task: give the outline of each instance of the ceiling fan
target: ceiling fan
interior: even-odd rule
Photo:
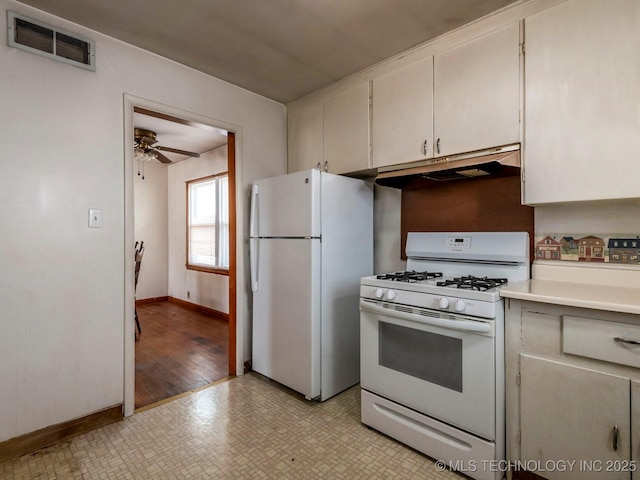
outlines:
[[[134,128],[134,152],[142,156],[146,156],[149,161],[154,158],[162,163],[169,164],[174,163],[160,152],[163,151],[199,158],[200,154],[183,150],[158,145],[154,145],[158,142],[156,133],[150,130],[139,128]]]

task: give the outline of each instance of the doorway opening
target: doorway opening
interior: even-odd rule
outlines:
[[[144,241],[144,254],[140,262],[139,277],[135,283],[135,313],[139,324],[134,349],[134,409],[146,407],[236,374],[236,194],[235,133],[206,123],[140,106],[133,104],[133,169],[133,231],[138,250]],[[195,180],[209,177],[224,178],[224,191],[220,186],[216,197],[201,195],[200,206],[215,212],[208,226],[213,235],[198,226],[189,225],[195,220],[189,209],[190,195],[188,184]],[[198,255],[192,255],[191,248],[199,248]]]

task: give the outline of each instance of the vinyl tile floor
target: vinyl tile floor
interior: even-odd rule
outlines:
[[[248,374],[219,383],[135,414],[121,421],[0,465],[0,479],[14,480],[89,479],[290,479],[294,480],[313,479],[383,480],[392,479],[454,479],[465,478],[448,470],[438,472],[432,460],[365,426],[360,421],[360,388],[356,386],[322,403],[305,401],[302,397],[256,374]]]

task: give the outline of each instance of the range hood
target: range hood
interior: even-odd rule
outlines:
[[[520,144],[515,144],[450,156],[435,158],[407,164],[379,168],[375,183],[384,186],[399,188],[419,188],[443,182],[493,176],[509,176],[520,175]]]

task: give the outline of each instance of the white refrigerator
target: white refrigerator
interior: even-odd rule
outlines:
[[[361,277],[371,275],[373,271],[373,184],[361,180],[322,172],[318,170],[309,170],[257,181],[252,187],[250,231],[251,280],[253,293],[252,370],[303,394],[307,399],[325,400],[359,382],[360,359],[359,348],[359,286]]]

